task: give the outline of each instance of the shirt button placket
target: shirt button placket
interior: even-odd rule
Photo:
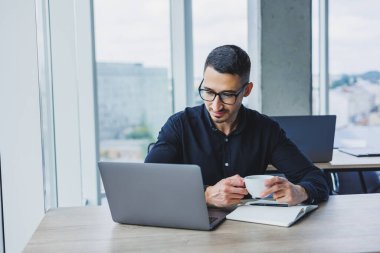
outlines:
[[[227,146],[225,150],[225,158],[227,158],[224,164],[225,167],[229,167],[228,156],[229,158],[228,150]],[[224,142],[225,140],[226,146],[227,144],[229,140],[228,137],[225,137]]]

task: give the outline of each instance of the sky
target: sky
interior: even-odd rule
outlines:
[[[170,31],[169,0],[146,0],[142,1],[128,0],[94,0],[95,31],[96,57],[98,61],[125,62],[139,62],[147,66],[170,68]],[[247,50],[247,21],[246,0],[223,1],[217,0],[193,0],[193,48],[194,76],[198,77],[202,76],[204,62],[208,54],[213,48],[225,44],[235,44]]]
[[[169,0],[94,0],[96,59],[100,61],[123,62],[134,63],[138,62],[150,67],[164,67],[170,70],[170,29]],[[330,74],[350,74],[361,73],[371,70],[380,70],[380,0],[330,0],[329,31]],[[194,74],[197,78],[202,75],[203,64],[208,53],[217,46],[225,44],[235,44],[247,50],[247,0],[193,0],[193,30]],[[313,0],[313,72],[318,73],[318,49],[318,21],[317,17],[318,9],[317,0]]]
[[[95,37],[96,57],[97,61],[125,62],[134,63],[138,62],[153,67],[170,67],[170,31],[169,0],[146,0],[142,1],[128,0],[94,0]]]
[[[380,0],[330,0],[329,11],[329,72],[332,74],[359,74],[367,71],[374,70],[380,71]],[[318,1],[313,0],[313,54],[317,56],[318,36]],[[318,57],[313,57],[313,72],[318,72],[316,67],[318,63]]]

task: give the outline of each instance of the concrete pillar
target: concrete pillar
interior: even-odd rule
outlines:
[[[311,114],[311,98],[312,86],[311,63],[311,0],[261,0],[260,8],[261,12],[261,71],[262,113],[269,115],[307,115]]]

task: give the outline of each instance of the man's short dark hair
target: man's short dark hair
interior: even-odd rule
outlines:
[[[206,60],[204,68],[204,72],[209,65],[214,68],[217,72],[222,73],[226,73],[235,75],[239,76],[242,83],[244,84],[249,82],[250,71],[251,65],[250,59],[247,53],[239,47],[234,45],[225,45],[218,47],[211,51]]]

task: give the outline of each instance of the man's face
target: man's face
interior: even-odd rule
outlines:
[[[204,101],[206,107],[209,112],[212,119],[215,124],[220,124],[224,123],[231,124],[235,121],[242,102],[244,96],[248,96],[252,88],[252,83],[249,83],[244,89],[238,96],[235,103],[233,105],[229,105],[222,102],[219,96],[216,96],[214,100],[210,102],[208,101]],[[216,93],[225,92],[229,94],[235,94],[240,91],[243,85],[240,80],[240,76],[224,73],[218,73],[215,69],[211,67],[207,67],[204,73],[204,80],[201,88],[206,89],[212,91]]]

